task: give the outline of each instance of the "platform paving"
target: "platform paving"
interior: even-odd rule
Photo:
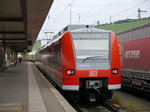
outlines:
[[[26,64],[19,64],[14,67],[11,67],[6,70],[2,72],[0,72],[0,112],[3,110],[4,111],[8,110],[9,111],[27,111],[28,109],[28,65]]]
[[[27,63],[25,62],[21,64],[17,64],[15,67],[11,67],[7,70],[2,72],[0,72],[0,112],[75,112],[75,111],[70,105],[61,95],[45,77],[39,71],[32,63]]]

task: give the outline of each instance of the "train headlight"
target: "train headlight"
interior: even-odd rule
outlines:
[[[71,69],[67,69],[66,72],[67,75],[74,75],[75,74],[75,70]]]
[[[112,70],[112,74],[118,74],[119,70],[117,68],[113,68]]]

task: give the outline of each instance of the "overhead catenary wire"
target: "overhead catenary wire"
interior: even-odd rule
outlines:
[[[115,1],[109,5],[109,11],[112,7],[114,7],[116,4],[119,3],[121,0],[117,0]],[[102,9],[93,14],[97,14],[98,12],[101,12],[104,13],[104,11],[103,10],[105,10],[108,9],[108,6],[101,9]],[[102,11],[103,11],[103,12]]]
[[[72,13],[75,14],[79,15],[80,13],[80,17],[82,15],[84,15],[85,18],[85,16],[89,17],[93,16],[98,17],[100,15],[96,13],[100,12],[103,11],[103,13],[105,12],[103,10],[109,9],[108,8],[108,5],[107,7],[102,8],[102,9],[95,12],[91,14],[87,13],[75,12]],[[122,0],[116,0],[116,1],[112,3],[109,5],[110,7],[109,8],[112,7],[114,7],[116,3],[117,3]]]
[[[55,9],[50,16],[52,17],[58,9],[58,5],[59,6],[58,4]],[[68,0],[66,0],[65,5],[66,6],[68,2]],[[60,3],[60,2],[59,1],[59,3]]]
[[[125,9],[118,13],[112,16],[114,17],[119,15],[129,10],[130,9],[134,8],[135,7],[144,3],[146,3],[143,1],[147,1],[149,0],[144,0],[140,2],[126,9]]]
[[[57,10],[58,12],[58,5],[53,7],[55,7],[55,10],[51,12],[51,15],[50,12],[48,13],[47,20],[45,22],[45,25],[46,23],[45,27],[48,27],[49,24],[46,24],[49,20],[53,20],[53,23],[51,25],[55,26],[55,25],[64,14],[69,7],[69,4],[71,4],[75,1],[73,0],[70,1],[72,2],[69,2],[66,0],[65,5],[65,7],[61,14],[57,16],[59,17],[55,18],[57,19],[53,18],[53,17],[56,12]],[[48,29],[44,29],[42,28],[41,30],[44,34],[45,32],[46,31],[50,31]],[[56,31],[54,30],[54,28],[52,32]],[[60,2],[59,1],[59,3],[60,3]],[[56,15],[55,14],[55,16],[56,16]]]
[[[58,19],[57,17],[54,24],[56,24],[61,17],[70,6],[71,3],[72,5],[74,0],[72,0],[63,11],[58,17]]]
[[[80,13],[80,17],[81,15],[83,19],[84,17],[86,20],[86,17],[91,17],[89,18],[93,17],[97,18],[96,17],[98,18],[103,16],[104,17],[109,16],[110,19],[110,16],[113,17],[119,16],[121,14],[135,7],[144,3],[146,3],[144,2],[148,0],[141,1],[139,2],[138,1],[140,0],[135,1],[136,4],[137,2],[139,3],[137,4],[133,5],[130,7],[125,9],[120,12],[116,13],[118,14],[113,15],[107,15],[106,10],[103,10],[107,8],[107,11],[109,8],[109,10],[113,9],[111,8],[116,6],[116,4],[120,3],[118,2],[122,0],[117,0],[115,1],[114,2],[109,4],[109,6],[107,5],[108,6],[103,8],[99,11],[103,13],[100,14],[104,13],[106,14],[99,16],[101,15],[97,13],[93,13],[91,14],[87,13],[75,12],[73,12],[73,15],[77,14],[76,15],[76,16],[79,15],[79,13]],[[108,19],[108,18],[101,21],[102,22],[109,20]],[[98,12],[97,10],[96,12]]]
[[[138,2],[139,0],[135,1],[135,3],[138,3],[132,6],[117,13],[113,15],[112,15],[108,15],[106,12],[106,10],[102,10],[101,12],[106,14],[102,15],[101,17],[99,12],[99,15],[98,13],[94,14],[90,14],[91,12],[84,13],[80,12],[76,12],[72,11],[72,15],[78,19],[77,23],[82,23],[81,20],[81,19],[84,20],[82,19],[83,17],[85,21],[85,19],[89,19],[84,17],[86,16],[87,17],[93,18],[94,16],[94,20],[95,19],[100,17],[103,18],[108,16],[109,17],[106,19],[105,19],[101,21],[100,19],[100,23],[107,21],[108,21],[108,18],[111,16],[112,20],[113,18],[114,17],[119,16],[121,14],[129,10],[133,7],[135,7],[144,3],[144,1],[148,1],[147,0],[143,0],[139,2]],[[62,17],[63,16],[67,16],[65,17],[69,16],[65,13],[69,7],[70,6],[68,5],[73,3],[73,0],[67,0],[63,3],[65,3],[65,7],[64,10],[60,9],[62,10],[58,12],[62,12],[61,13],[59,13],[59,15],[54,12],[58,11],[59,10],[55,10],[51,12],[53,13],[50,15],[49,14],[49,19],[53,20],[54,21],[50,23],[52,24],[48,24],[54,27],[53,28],[56,26],[58,26],[58,24],[57,24]],[[112,8],[113,6],[113,8],[116,7],[116,3],[117,4],[122,0],[115,0],[115,1],[108,4],[107,7],[103,7],[100,9],[104,9],[107,8],[107,10],[111,10]],[[58,8],[56,5],[57,9],[58,9]],[[76,6],[75,4],[74,7]],[[53,15],[55,14],[55,16]],[[80,13],[80,17],[79,15]]]
[[[144,0],[130,7],[119,12],[111,16],[111,17],[115,17],[120,15],[121,14],[135,7],[144,3],[148,1],[149,0]],[[103,22],[109,20],[107,19],[104,20],[100,22]]]

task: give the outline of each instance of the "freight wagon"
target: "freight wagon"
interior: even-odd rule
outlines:
[[[117,33],[119,43],[121,60],[122,72],[122,85],[124,85],[140,89],[144,91],[150,91],[150,23],[148,23],[125,31]]]

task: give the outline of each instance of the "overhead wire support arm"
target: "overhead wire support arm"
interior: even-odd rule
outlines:
[[[70,26],[72,22],[72,18],[71,15],[72,17],[71,12],[71,8],[73,5],[74,4],[69,4],[70,8]]]
[[[141,12],[148,12],[143,10],[142,10],[138,8],[138,12],[137,10],[138,14],[138,23],[142,22],[141,21]]]

